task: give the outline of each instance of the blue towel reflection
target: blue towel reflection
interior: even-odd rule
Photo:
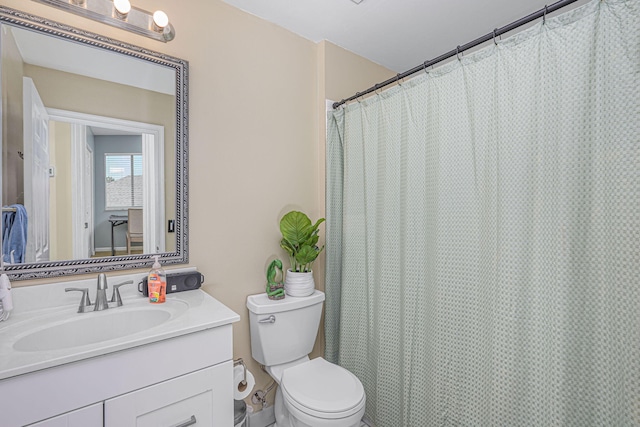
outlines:
[[[15,204],[8,207],[10,210],[3,209],[2,216],[2,251],[4,263],[24,263],[26,254],[27,236],[28,223],[27,212],[24,206],[19,204]]]

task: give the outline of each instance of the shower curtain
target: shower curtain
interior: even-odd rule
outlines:
[[[477,426],[640,426],[640,0],[595,0],[470,55],[466,55],[382,93],[329,114],[327,153],[327,202],[326,357],[355,373],[365,386],[368,416],[377,427]]]

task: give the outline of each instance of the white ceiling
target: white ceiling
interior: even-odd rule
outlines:
[[[223,0],[227,3],[247,12],[274,23],[315,42],[327,40],[396,72],[402,72],[482,36],[540,9],[544,8],[545,4],[552,4],[554,0],[363,0],[359,5],[350,0]],[[588,0],[581,0],[568,7],[584,4]]]

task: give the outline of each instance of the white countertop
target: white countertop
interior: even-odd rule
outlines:
[[[141,273],[130,275],[108,275],[108,287],[126,280],[134,280],[134,284],[120,287],[124,306],[97,312],[77,313],[81,294],[77,292],[64,292],[65,287],[89,288],[91,301],[95,301],[96,279],[60,283],[18,288],[12,290],[14,305],[14,310],[7,321],[0,322],[0,380],[31,372],[102,355],[142,345],[233,323],[240,320],[239,315],[214,298],[201,290],[186,291],[167,295],[167,302],[163,304],[152,304],[136,290],[138,283],[147,273]],[[163,310],[169,313],[169,318],[158,325],[121,337],[68,348],[27,351],[17,350],[14,346],[20,339],[32,333],[55,325],[87,319],[98,320],[98,316],[115,316],[129,312],[145,312],[151,310]],[[194,270],[190,268],[167,271],[178,272]],[[107,289],[107,297],[111,296],[112,289]]]

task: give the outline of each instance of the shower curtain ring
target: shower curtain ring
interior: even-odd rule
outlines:
[[[498,46],[496,45],[498,44],[496,40],[497,33],[497,29],[496,27],[493,31],[493,37],[494,45]]]
[[[546,16],[548,12],[548,5],[545,5],[544,9],[543,18],[543,25],[546,24]]]
[[[460,55],[461,51],[460,53],[460,46],[457,46],[456,51],[456,56],[459,61],[461,60]]]
[[[401,74],[399,72],[396,77],[396,83],[400,86],[402,86],[402,81],[401,83],[400,78]]]
[[[361,94],[360,92],[356,92],[355,98],[358,103],[359,103],[360,105],[361,101],[359,98]]]
[[[374,86],[374,91],[377,96],[379,96],[378,89],[379,89],[379,85],[377,82]]]
[[[428,67],[427,63],[428,65],[428,61],[426,61],[423,63],[423,67],[425,74],[428,74],[427,67]]]

